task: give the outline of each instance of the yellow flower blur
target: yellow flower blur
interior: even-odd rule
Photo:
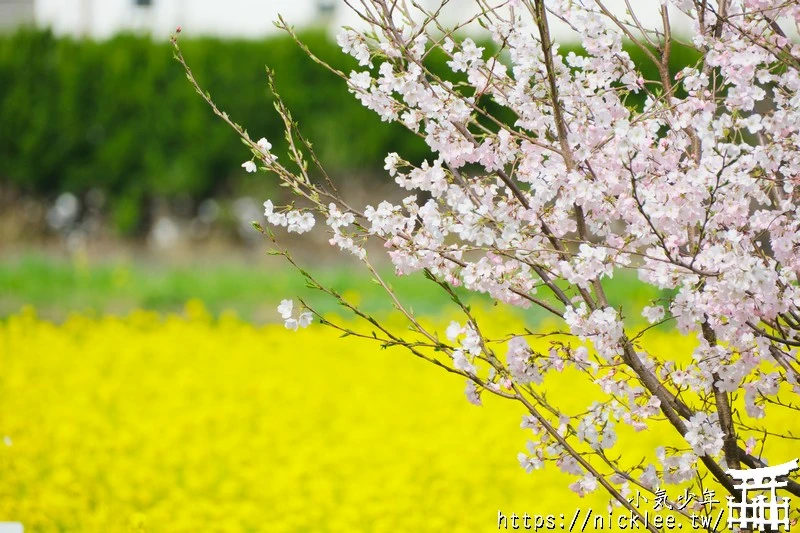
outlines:
[[[528,476],[516,460],[531,432],[519,428],[522,412],[518,405],[484,395],[484,407],[471,406],[464,398],[464,382],[398,350],[380,350],[370,342],[339,338],[335,332],[318,325],[296,334],[278,325],[255,327],[228,314],[214,321],[197,302],[190,304],[184,317],[139,311],[123,318],[74,315],[58,326],[38,319],[30,309],[0,323],[0,521],[22,521],[27,532],[72,531],[101,532],[130,531],[197,532],[201,531],[338,532],[462,532],[497,531],[498,514],[546,514],[565,515],[567,526],[576,508],[606,513],[607,497],[601,490],[581,500],[566,487],[577,478],[563,474],[552,464]],[[644,450],[659,445],[657,431],[637,437]],[[590,391],[569,392],[589,404]]]

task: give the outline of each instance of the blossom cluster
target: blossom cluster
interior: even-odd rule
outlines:
[[[361,13],[374,32],[343,31],[338,40],[344,52],[356,58],[360,68],[344,76],[353,95],[385,121],[402,124],[425,140],[434,157],[416,167],[394,152],[386,157],[386,171],[398,186],[413,193],[398,204],[387,200],[360,210],[343,202],[316,205],[333,236],[330,242],[366,261],[363,243],[371,239],[382,243],[399,276],[420,272],[449,287],[486,294],[499,303],[525,308],[537,306],[557,318],[584,346],[582,350],[554,342],[546,357],[532,351],[518,332],[508,332],[506,365],[499,361],[474,322],[452,324],[443,342],[412,320],[412,327],[448,356],[446,365],[469,380],[466,394],[476,404],[484,390],[522,400],[539,424],[548,419],[535,405],[549,406],[537,390],[550,370],[572,367],[593,376],[609,400],[587,406],[580,422],[543,430],[548,437],[520,457],[525,469],[536,469],[550,457],[572,466],[580,455],[566,446],[569,439],[598,453],[617,445],[616,425],[623,422],[641,432],[658,413],[664,415],[685,445],[680,453],[659,452],[659,473],[649,467],[641,474],[650,486],[657,474],[667,483],[691,480],[700,457],[721,483],[723,466],[756,465],[762,460],[739,448],[737,435],[765,416],[768,404],[785,406],[780,394],[800,392],[800,206],[800,45],[787,37],[780,24],[799,24],[800,7],[790,2],[774,8],[769,2],[737,0],[704,3],[666,0],[648,7],[661,11],[662,27],[644,28],[634,15],[614,16],[599,2],[548,2],[533,0],[497,3],[483,11],[480,20],[503,52],[493,55],[470,39],[438,34],[435,15],[414,18],[410,12],[382,10],[382,1]],[[643,316],[651,325],[666,322],[697,341],[689,359],[650,349],[624,319]],[[642,308],[611,304],[603,285],[623,270],[635,271],[639,279],[666,295]],[[703,57],[674,75],[669,69],[670,18],[680,11],[692,21],[691,43]],[[549,21],[558,18],[581,39],[583,54],[562,54],[549,35]],[[310,230],[315,219],[297,211],[274,213],[271,201],[264,212],[270,223],[300,232]],[[622,44],[627,35],[659,69],[659,79],[646,81]],[[427,70],[424,57],[434,49],[447,55],[452,76],[440,77]],[[585,472],[573,488],[581,494],[596,489],[598,472]],[[742,390],[746,420],[735,419],[731,406],[736,392]],[[509,111],[509,121],[492,112],[487,102]],[[643,105],[630,104],[633,94],[643,98]]]
[[[293,301],[289,299],[281,300],[281,303],[277,309],[284,321],[284,325],[288,329],[296,331],[298,328],[304,328],[309,326],[313,320],[313,315],[310,311],[305,311],[295,318],[293,314],[294,308],[293,310],[294,305]]]

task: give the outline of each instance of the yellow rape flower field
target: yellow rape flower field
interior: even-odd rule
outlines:
[[[576,508],[606,512],[607,498],[601,491],[581,500],[565,487],[576,478],[562,474],[553,464],[529,476],[516,461],[531,432],[520,429],[520,406],[484,396],[484,407],[471,406],[463,397],[464,382],[399,350],[381,350],[369,342],[343,338],[321,325],[294,334],[278,324],[256,327],[227,314],[213,320],[196,301],[181,316],[138,311],[124,317],[74,315],[58,325],[40,319],[29,309],[0,322],[0,469],[0,520],[23,522],[27,531],[113,531],[426,532],[497,531],[498,513],[565,514],[567,523]],[[575,406],[590,404],[593,390],[572,387],[568,392]],[[636,438],[644,451],[663,443],[658,432],[648,431]]]

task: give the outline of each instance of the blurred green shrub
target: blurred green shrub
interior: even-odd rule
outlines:
[[[66,190],[81,195],[94,188],[104,191],[111,219],[120,233],[133,234],[147,222],[147,209],[155,198],[189,197],[196,200],[213,195],[229,195],[246,191],[263,194],[271,185],[263,175],[246,175],[239,166],[249,155],[233,133],[194,92],[166,42],[156,42],[145,36],[122,35],[103,42],[58,38],[48,31],[24,30],[0,38],[0,180],[27,194],[50,197]],[[265,65],[276,71],[276,86],[328,170],[339,177],[381,169],[386,152],[396,151],[415,163],[430,155],[422,141],[397,125],[387,125],[348,94],[342,81],[309,59],[288,36],[282,35],[259,41],[182,38],[182,48],[197,78],[221,107],[255,137],[268,137],[279,155],[285,150],[282,128],[265,85]],[[347,72],[357,66],[323,32],[311,32],[300,36],[313,52],[335,67]],[[429,57],[433,71],[446,72],[443,53]],[[675,53],[677,70],[688,60]]]
[[[140,229],[146,207],[153,198],[187,195],[195,199],[245,190],[265,190],[267,177],[246,175],[239,165],[250,156],[235,134],[216,117],[190,86],[168,43],[156,42],[147,37],[122,35],[104,42],[58,38],[48,31],[25,30],[0,38],[0,179],[28,194],[52,196],[65,189],[80,195],[96,187],[106,192],[113,222],[126,234]],[[426,153],[424,144],[399,126],[388,126],[348,94],[342,81],[316,64],[286,35],[259,41],[200,39],[182,39],[182,46],[196,76],[219,105],[256,137],[269,137],[279,155],[285,148],[282,127],[266,87],[265,65],[277,71],[276,85],[329,171],[341,174],[357,169],[363,171],[382,167],[386,151],[401,150],[418,160]],[[338,68],[348,71],[356,66],[324,33],[306,33],[301,36],[314,52]]]

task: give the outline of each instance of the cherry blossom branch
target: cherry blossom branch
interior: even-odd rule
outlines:
[[[264,204],[269,222],[284,225],[290,215],[313,226],[312,212],[325,218],[332,244],[356,257],[409,325],[413,336],[404,336],[315,281],[309,282],[376,329],[371,335],[316,315],[335,331],[404,349],[469,381],[467,399],[478,404],[482,390],[521,402],[558,446],[535,445],[523,464],[530,469],[545,461],[575,461],[586,475],[576,486],[583,492],[591,476],[619,502],[621,477],[636,482],[620,461],[604,452],[605,435],[620,412],[638,429],[666,420],[691,448],[671,448],[658,457],[664,477],[703,484],[708,473],[730,493],[737,494],[721,466],[760,468],[763,462],[738,445],[739,435],[754,428],[736,416],[737,391],[744,389],[747,413],[776,408],[796,409],[774,393],[786,383],[796,387],[800,322],[800,225],[794,203],[800,196],[800,156],[793,140],[799,136],[795,50],[769,12],[722,0],[716,12],[707,1],[694,3],[703,63],[688,66],[672,79],[670,58],[675,40],[666,6],[660,6],[661,29],[647,29],[628,1],[632,22],[616,17],[599,1],[595,10],[568,2],[547,9],[544,0],[476,3],[477,12],[450,29],[439,20],[446,1],[430,11],[413,1],[346,0],[372,30],[360,33],[348,28],[339,43],[365,69],[346,75],[314,56],[282,19],[280,23],[311,58],[347,82],[349,92],[387,121],[399,122],[426,142],[436,160],[415,166],[390,153],[385,168],[399,186],[423,194],[394,205],[388,201],[359,210],[344,200],[277,95],[276,102],[296,171],[288,169],[252,140],[200,90],[178,50],[177,55],[196,90],[245,141],[255,158],[312,207],[306,210],[289,207],[277,214]],[[467,322],[447,328],[448,343],[414,315],[368,258],[365,245],[382,242],[399,274],[421,271],[449,295]],[[453,289],[458,285],[516,307],[536,305],[568,326],[568,331],[510,331],[496,339],[488,338],[468,306]],[[611,308],[603,280],[624,269],[636,271],[644,283],[673,293],[641,313],[652,325],[634,334],[628,321],[635,302]],[[570,419],[539,384],[556,363],[602,385],[603,399]],[[644,332],[667,323],[702,339],[693,363],[682,365],[648,350]],[[580,34],[586,55],[557,53],[547,17],[559,17]],[[659,81],[645,82],[621,45],[620,30],[658,68]],[[475,21],[491,32],[500,49],[486,58],[481,47],[454,32]],[[432,50],[441,49],[456,80],[433,74],[427,66]],[[549,337],[550,352],[538,353],[526,342]],[[326,186],[314,184],[307,158],[321,170]],[[773,88],[768,110],[755,108],[766,92],[762,87]],[[508,109],[510,121],[493,115],[489,103]],[[592,454],[608,467],[606,472],[588,468]],[[643,95],[644,107],[630,103],[634,92]],[[654,479],[654,465],[641,472]],[[764,427],[763,436],[781,434]],[[800,494],[793,480],[787,490]]]

